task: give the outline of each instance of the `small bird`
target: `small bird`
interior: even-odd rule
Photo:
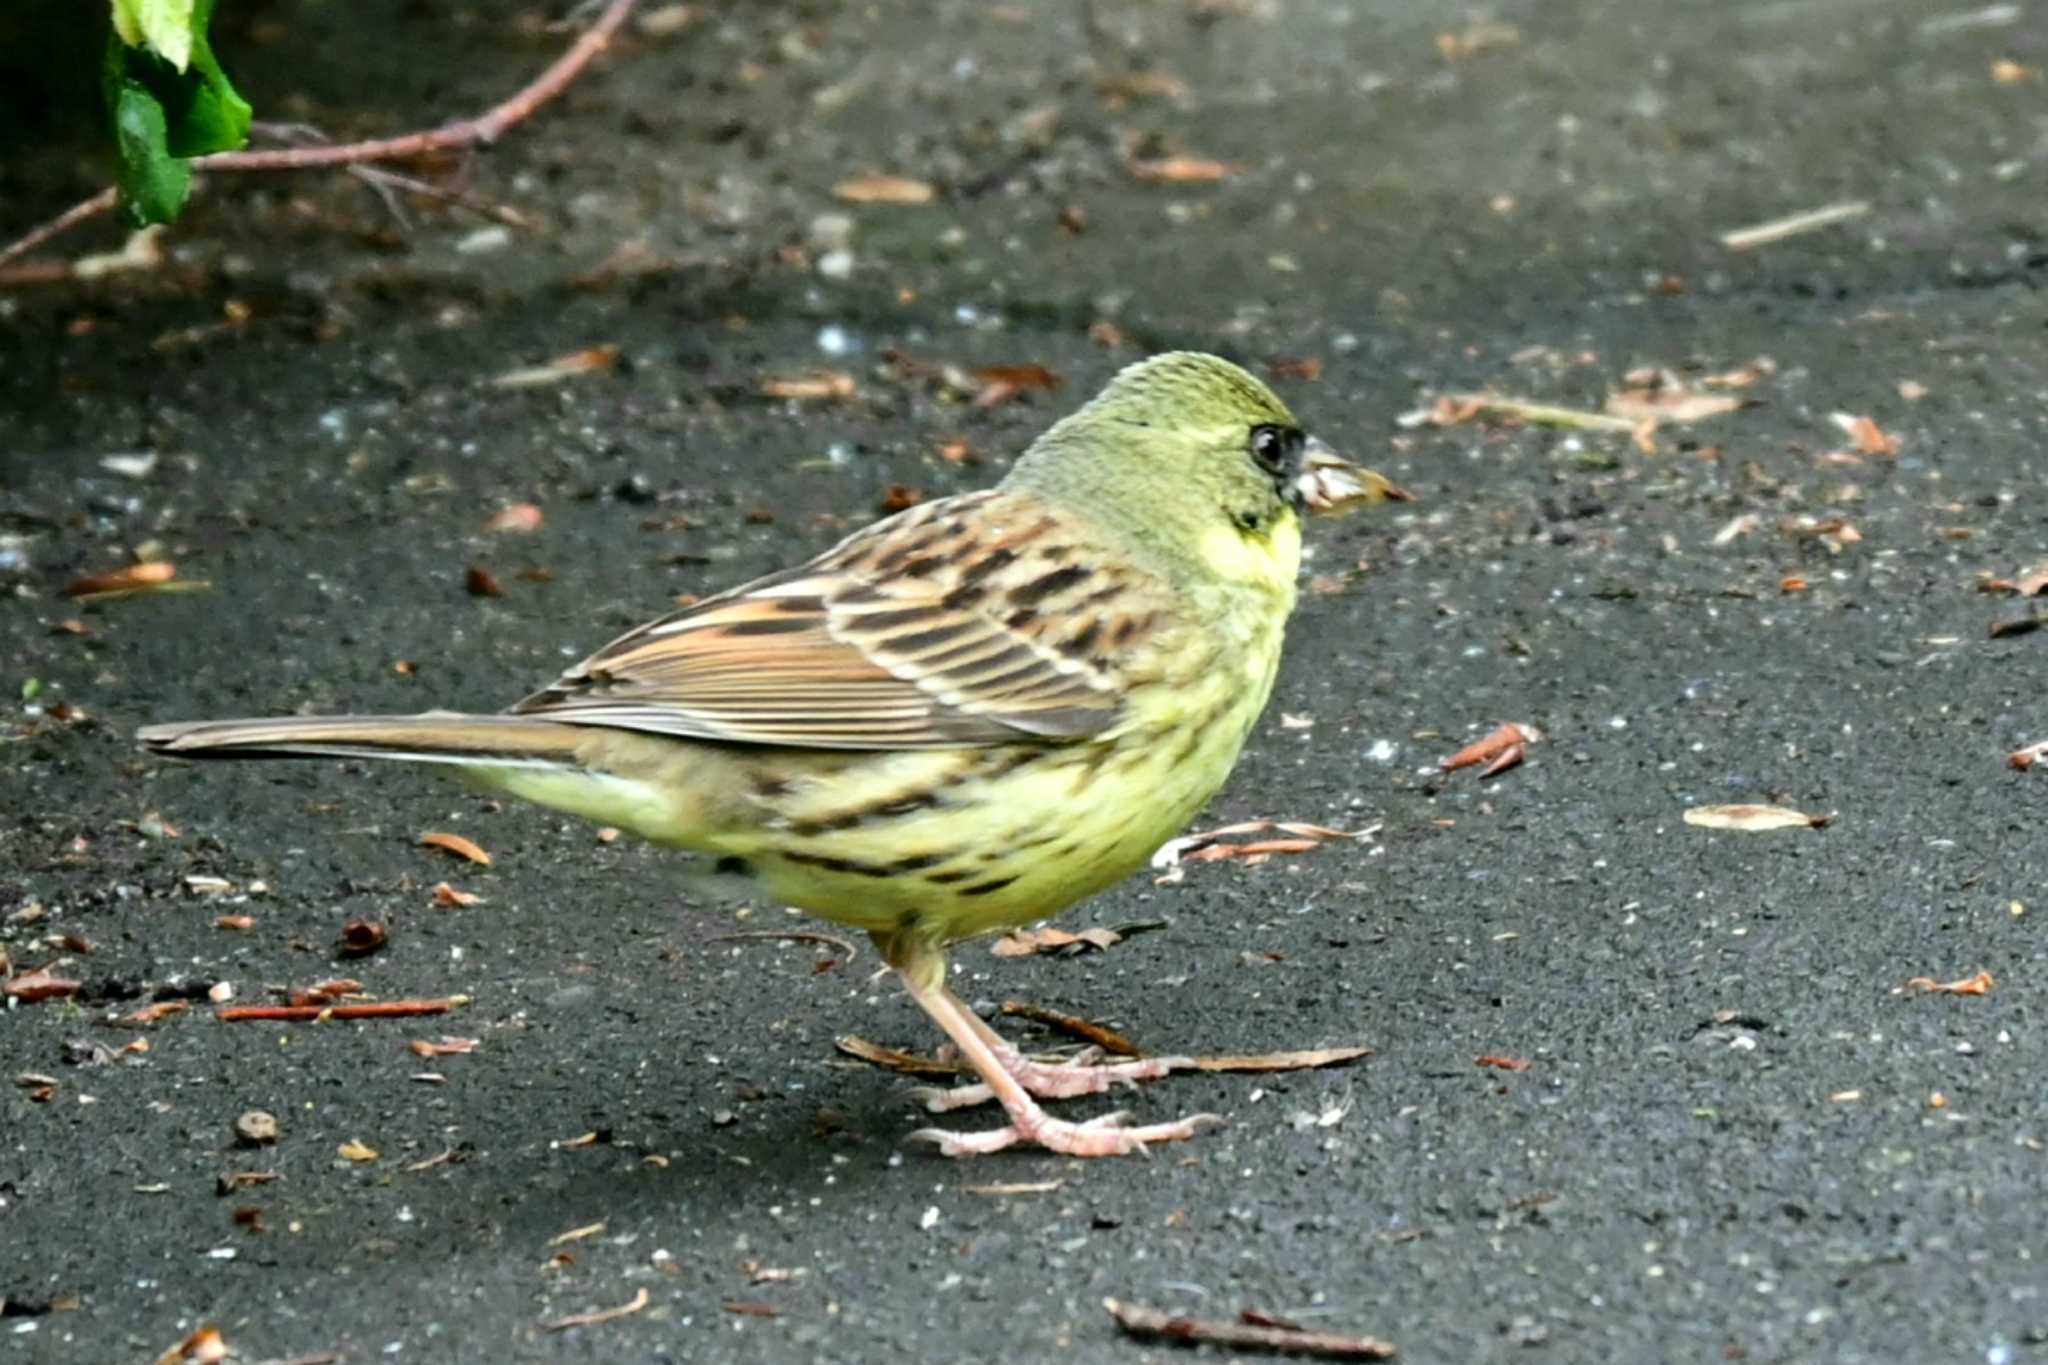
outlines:
[[[1133,1127],[1118,1113],[1079,1123],[1053,1118],[1037,1103],[1164,1075],[1184,1058],[1050,1065],[1027,1060],[946,986],[949,946],[1051,916],[1131,874],[1203,807],[1228,775],[1273,686],[1300,565],[1301,514],[1408,497],[1381,475],[1346,463],[1304,430],[1266,384],[1222,358],[1183,351],[1137,362],[1032,443],[997,487],[921,504],[858,532],[812,560],[678,610],[624,635],[503,713],[226,720],[146,726],[137,737],[150,752],[185,759],[348,757],[440,764],[472,783],[698,853],[782,903],[863,931],[983,1083],[924,1094],[934,1111],[996,1099],[1009,1122],[983,1132],[922,1131],[946,1156],[967,1156],[1026,1142],[1073,1156],[1116,1155],[1191,1136],[1214,1115]]]

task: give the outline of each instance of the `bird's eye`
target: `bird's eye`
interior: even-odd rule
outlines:
[[[1267,472],[1276,474],[1282,471],[1291,448],[1300,440],[1299,434],[1276,425],[1260,425],[1252,429],[1250,439],[1250,452],[1253,459]]]

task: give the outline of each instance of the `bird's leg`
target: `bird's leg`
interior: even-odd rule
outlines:
[[[1049,1116],[991,1047],[985,1035],[991,1033],[944,985],[944,957],[938,947],[916,942],[907,934],[876,934],[877,946],[903,979],[910,995],[948,1036],[964,1060],[977,1072],[1011,1120],[1006,1127],[968,1134],[927,1128],[912,1137],[935,1143],[943,1155],[959,1157],[994,1152],[1017,1144],[1036,1145],[1067,1156],[1088,1157],[1126,1154],[1144,1150],[1147,1144],[1191,1138],[1203,1125],[1221,1122],[1217,1115],[1199,1114],[1172,1123],[1122,1127],[1123,1114],[1109,1114],[1078,1124]]]
[[[1050,1064],[1031,1060],[942,985],[946,998],[975,1031],[999,1063],[1028,1093],[1041,1098],[1062,1099],[1103,1092],[1116,1085],[1156,1079],[1195,1065],[1188,1057],[1155,1057],[1095,1065],[1100,1049],[1091,1049],[1069,1062]],[[927,1109],[937,1113],[988,1102],[996,1097],[987,1083],[948,1087],[922,1087],[915,1093]]]

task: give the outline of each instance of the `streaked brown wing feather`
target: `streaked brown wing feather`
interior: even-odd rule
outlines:
[[[859,750],[977,746],[1084,738],[1109,727],[1120,713],[1120,683],[1110,645],[1127,643],[1147,625],[1129,617],[1128,593],[1150,596],[1130,571],[1114,571],[1030,495],[989,491],[922,506],[855,535],[804,567],[769,576],[650,623],[610,644],[511,710],[565,722],[755,744]]]

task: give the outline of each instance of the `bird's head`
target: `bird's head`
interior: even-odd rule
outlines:
[[[1091,402],[1050,429],[1021,457],[1007,482],[1036,490],[1116,526],[1176,557],[1198,556],[1227,577],[1291,577],[1298,558],[1299,518],[1302,513],[1328,513],[1371,502],[1407,500],[1409,496],[1378,473],[1345,462],[1320,439],[1306,434],[1288,408],[1268,386],[1240,367],[1213,355],[1173,351],[1124,368]]]

